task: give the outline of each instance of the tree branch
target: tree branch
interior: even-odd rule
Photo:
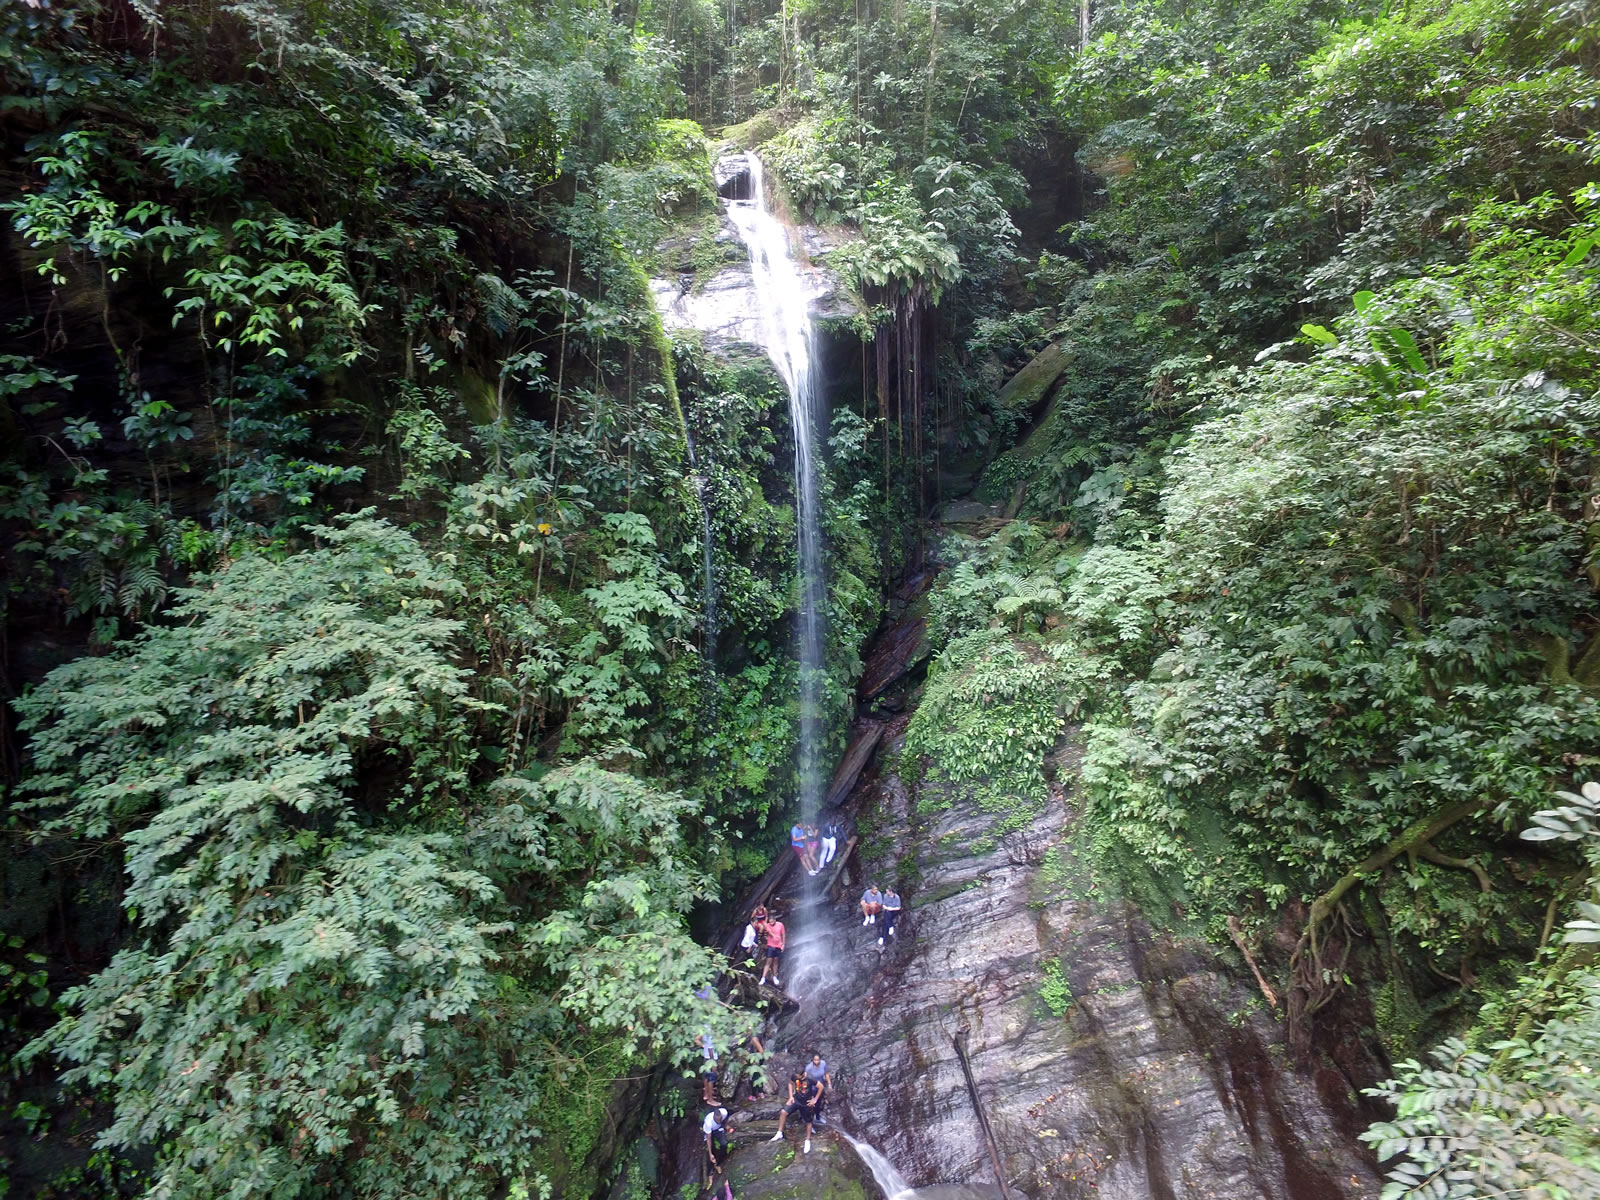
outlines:
[[[1279,1007],[1279,998],[1266,980],[1251,952],[1244,941],[1240,924],[1237,916],[1229,914],[1226,924],[1231,937],[1254,975],[1263,995],[1273,1010]]]
[[[1471,871],[1476,878],[1482,892],[1487,894],[1493,891],[1492,884],[1486,872],[1475,861],[1449,856],[1439,851],[1426,841],[1416,846],[1416,854],[1428,861],[1436,864]]]

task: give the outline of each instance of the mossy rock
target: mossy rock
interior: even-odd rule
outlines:
[[[744,122],[726,127],[721,132],[721,148],[730,151],[753,150],[779,134],[785,128],[775,114],[769,111],[757,114]]]
[[[1064,341],[1058,341],[1050,344],[1021,369],[1001,388],[996,398],[997,407],[1021,413],[1031,413],[1046,397],[1052,388],[1064,373],[1071,357]]]
[[[869,1200],[871,1194],[861,1182],[845,1172],[856,1164],[834,1139],[825,1135],[814,1138],[812,1153],[804,1154],[797,1139],[774,1144],[764,1140],[752,1145],[741,1145],[730,1158],[728,1174],[735,1196],[742,1200]]]

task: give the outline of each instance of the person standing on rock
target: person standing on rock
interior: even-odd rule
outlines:
[[[767,1083],[767,1074],[761,1058],[765,1053],[765,1047],[758,1032],[753,1032],[746,1038],[746,1061],[751,1088],[750,1099],[756,1101],[764,1100]]]
[[[816,1106],[820,1102],[824,1084],[820,1082],[814,1083],[808,1079],[803,1071],[797,1071],[789,1086],[789,1099],[780,1113],[778,1129],[770,1140],[775,1142],[783,1140],[787,1119],[792,1114],[798,1114],[804,1119],[806,1127],[802,1153],[810,1153],[811,1139],[817,1114]]]
[[[829,817],[824,821],[821,831],[821,851],[819,869],[824,869],[831,863],[837,852],[837,840],[841,831],[839,818],[835,815]]]
[[[807,844],[808,835],[806,826],[798,822],[791,827],[791,847],[805,870],[810,874],[815,875],[815,863],[814,858]]]
[[[765,907],[757,907],[754,911],[745,931],[741,946],[747,953],[746,961],[753,969],[757,959],[763,957],[765,945],[765,929],[767,921],[767,913]]]
[[[820,835],[817,825],[805,825],[807,869],[810,875],[815,876],[821,870],[820,854]]]
[[[883,898],[875,884],[870,883],[862,895],[860,906],[864,918],[862,923],[864,927],[875,923],[883,907]]]
[[[884,891],[882,901],[885,927],[878,939],[879,946],[885,945],[885,936],[891,938],[895,936],[896,925],[903,910],[903,901],[891,883]]]
[[[778,974],[784,950],[786,931],[784,923],[774,915],[770,917],[765,926],[766,941],[765,958],[760,983],[765,984],[770,976],[772,986],[781,988],[782,984]]]
[[[702,1051],[703,1058],[701,1066],[703,1081],[703,1104],[715,1105],[715,1089],[719,1080],[717,1052],[710,1033],[696,1035],[695,1043]]]
[[[816,1117],[814,1122],[818,1126],[826,1126],[827,1122],[823,1114],[823,1109],[826,1098],[831,1095],[832,1089],[831,1074],[826,1061],[819,1052],[814,1051],[812,1057],[803,1070],[806,1079],[819,1085],[821,1089],[815,1104]]]

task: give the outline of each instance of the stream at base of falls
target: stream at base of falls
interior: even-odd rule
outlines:
[[[937,1184],[922,1188],[913,1188],[888,1159],[874,1147],[840,1130],[839,1135],[852,1149],[869,1172],[885,1200],[997,1200],[1001,1193],[994,1185]]]

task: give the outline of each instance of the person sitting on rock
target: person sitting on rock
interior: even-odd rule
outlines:
[[[803,1071],[797,1071],[789,1086],[789,1099],[780,1113],[778,1128],[771,1141],[783,1141],[787,1119],[792,1114],[799,1114],[805,1122],[803,1153],[810,1153],[811,1139],[816,1118],[816,1107],[820,1100],[824,1084],[819,1081],[814,1083],[807,1079]]]
[[[875,923],[878,915],[882,910],[883,906],[882,902],[883,898],[875,884],[869,882],[868,887],[861,896],[860,907],[864,918],[862,923],[864,927]]]
[[[897,922],[903,912],[903,904],[900,896],[891,883],[884,892],[882,898],[885,928],[878,938],[878,944],[882,947],[885,943],[885,936],[894,938]]]
[[[778,974],[785,945],[786,930],[783,922],[774,915],[770,917],[765,926],[766,938],[765,958],[760,983],[765,984],[770,976],[772,986],[781,988],[782,984]]]

